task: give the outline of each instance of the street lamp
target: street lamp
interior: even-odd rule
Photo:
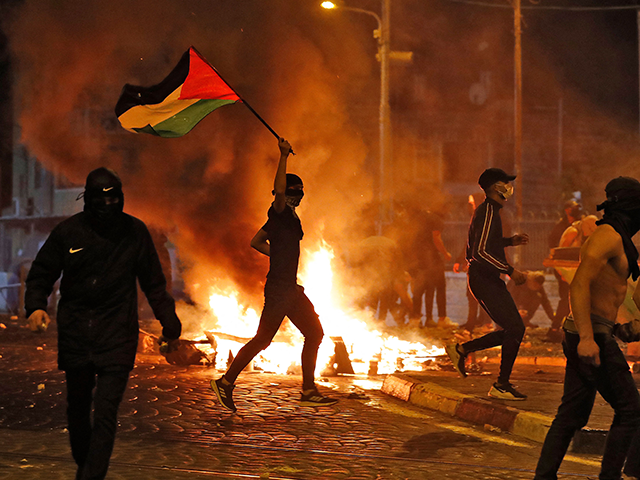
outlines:
[[[377,228],[378,234],[382,235],[382,226],[389,213],[386,208],[385,181],[385,168],[389,165],[390,155],[390,118],[389,95],[389,63],[390,51],[389,47],[390,29],[390,0],[382,0],[382,18],[374,12],[368,10],[336,4],[330,1],[325,1],[320,5],[326,9],[332,9],[339,8],[344,10],[357,12],[369,15],[376,19],[378,27],[373,33],[378,42],[378,53],[377,58],[380,63],[380,95],[379,118],[379,220]]]

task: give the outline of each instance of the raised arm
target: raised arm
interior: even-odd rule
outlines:
[[[287,159],[291,151],[291,147],[288,141],[281,137],[278,144],[280,152],[280,157],[274,181],[274,191],[275,197],[273,205],[274,210],[279,213],[283,211],[286,205],[286,200],[285,196],[286,188]]]

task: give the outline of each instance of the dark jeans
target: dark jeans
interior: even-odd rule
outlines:
[[[636,434],[640,425],[640,397],[626,360],[613,336],[601,333],[595,334],[594,338],[600,349],[600,368],[587,364],[580,359],[577,353],[579,334],[565,333],[563,348],[567,359],[564,383],[564,393],[555,418],[546,436],[536,470],[535,480],[557,480],[557,472],[575,432],[587,424],[598,391],[616,412],[607,437],[599,480],[619,480],[624,462],[629,451],[629,458],[638,461],[640,441]]]
[[[317,357],[317,352],[324,334],[321,324],[312,304],[304,292],[303,286],[295,285],[270,287],[268,284],[265,288],[265,302],[256,335],[240,350],[224,376],[228,382],[234,383],[240,373],[260,351],[268,347],[286,315],[305,337],[302,355],[303,390],[315,389],[314,374]]]
[[[77,480],[95,480],[104,479],[107,472],[116,434],[118,408],[126,387],[130,370],[128,367],[118,366],[98,368],[91,364],[83,367],[66,370],[67,396],[67,414],[71,448],[73,457],[78,467]],[[93,405],[93,421],[90,419]]]
[[[508,382],[513,368],[525,330],[523,322],[511,295],[507,289],[505,284],[498,274],[488,274],[484,272],[479,272],[471,265],[468,274],[468,284],[471,291],[480,305],[501,329],[465,343],[461,346],[468,353],[502,345],[501,363],[498,381],[503,384]]]

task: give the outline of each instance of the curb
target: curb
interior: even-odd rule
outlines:
[[[421,407],[432,409],[463,420],[482,425],[488,425],[513,434],[538,442],[543,442],[553,418],[548,416],[519,410],[515,408],[497,404],[474,396],[460,393],[456,391],[433,383],[425,382],[416,383],[407,376],[400,374],[393,374],[386,377],[381,390],[382,392]]]
[[[415,382],[409,376],[399,373],[387,375],[381,388],[382,392],[421,407],[432,409],[456,418],[477,424],[497,428],[501,430],[542,444],[554,418],[549,416],[532,412],[528,412],[482,399],[472,395],[463,394],[451,389],[429,382]],[[572,446],[571,451],[578,453],[601,453],[604,447],[606,431],[584,429],[576,433]]]

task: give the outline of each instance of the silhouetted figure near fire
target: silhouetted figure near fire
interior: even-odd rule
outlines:
[[[260,351],[268,347],[286,315],[305,337],[301,360],[303,381],[300,403],[303,406],[330,406],[338,401],[319,394],[315,383],[314,376],[318,350],[324,334],[321,324],[312,304],[305,294],[303,287],[297,284],[297,273],[300,250],[300,244],[303,234],[300,220],[295,210],[303,197],[303,183],[298,175],[287,173],[287,160],[291,150],[290,144],[281,138],[279,142],[280,157],[274,182],[274,192],[275,198],[268,212],[268,220],[251,241],[251,247],[270,258],[270,266],[265,287],[265,302],[256,335],[240,350],[225,374],[217,380],[210,380],[211,387],[222,405],[232,411],[237,411],[232,396],[235,381],[240,373]]]
[[[382,236],[371,236],[359,242],[355,250],[350,270],[353,284],[359,285],[363,291],[359,304],[361,308],[368,307],[378,314],[376,318],[379,322],[378,326],[384,328],[388,312],[392,315],[398,326],[404,326],[405,315],[413,310],[412,300],[408,293],[409,275],[403,268],[402,255],[396,243],[392,239]]]
[[[35,258],[26,281],[25,307],[31,329],[35,331],[44,330],[51,321],[47,313],[47,300],[57,279],[62,275],[57,316],[58,344],[58,366],[66,374],[68,428],[73,458],[78,466],[76,480],[102,479],[106,476],[114,443],[117,424],[117,411],[127,384],[129,373],[133,367],[139,338],[136,279],[163,328],[160,341],[168,352],[178,347],[182,324],[175,313],[175,301],[168,292],[161,265],[149,231],[143,222],[123,212],[124,198],[121,181],[114,171],[100,167],[88,175],[84,192],[84,211],[69,218],[55,227]]]
[[[489,396],[507,400],[525,400],[526,396],[515,389],[509,380],[525,330],[523,322],[514,301],[501,278],[501,274],[507,274],[519,285],[526,281],[526,276],[507,262],[504,250],[506,246],[526,245],[529,239],[527,234],[517,234],[510,237],[503,237],[500,210],[513,193],[513,187],[508,183],[516,178],[497,168],[489,168],[482,173],[478,182],[485,193],[486,199],[475,211],[469,229],[466,259],[469,263],[468,272],[469,287],[474,296],[492,319],[501,329],[465,343],[461,345],[457,344],[447,345],[446,350],[456,369],[462,377],[466,377],[465,366],[465,358],[469,353],[501,345],[502,349],[500,372],[498,379],[489,392]]]

